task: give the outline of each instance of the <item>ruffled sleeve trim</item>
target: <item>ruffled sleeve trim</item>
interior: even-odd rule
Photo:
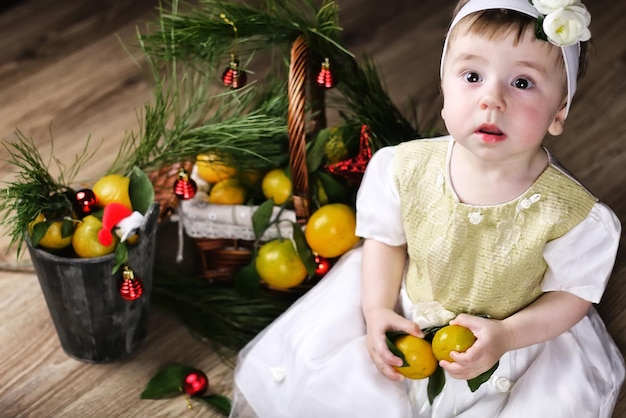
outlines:
[[[395,246],[407,244],[402,222],[402,218],[398,193],[393,179],[392,164],[396,150],[396,146],[382,148],[376,152],[368,164],[364,177],[357,195],[356,207],[357,211],[357,219],[356,234],[361,237],[376,240],[389,245]]]
[[[596,303],[600,301],[609,279],[614,265],[620,238],[621,226],[618,217],[604,204],[599,202],[594,205],[586,218],[563,236],[546,244],[544,251],[544,258],[548,266],[541,287],[543,292],[556,291],[566,291],[591,302]]]

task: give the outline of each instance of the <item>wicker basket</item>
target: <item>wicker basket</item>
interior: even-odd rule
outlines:
[[[254,236],[251,227],[247,227],[250,231],[245,231],[246,226],[242,226],[241,234],[223,234],[221,237],[219,231],[215,231],[209,215],[201,215],[202,205],[208,205],[195,199],[188,201],[177,202],[172,192],[173,182],[181,165],[177,164],[163,169],[153,177],[153,182],[160,182],[163,191],[170,189],[169,193],[157,194],[157,200],[161,201],[164,217],[172,213],[180,205],[179,213],[187,234],[194,239],[200,262],[201,276],[211,282],[231,281],[237,272],[251,261]],[[291,50],[288,85],[288,136],[289,158],[293,191],[294,211],[285,211],[287,218],[301,225],[306,224],[310,214],[309,179],[306,162],[306,144],[305,109],[308,60],[308,47],[304,36],[300,36],[294,41]],[[310,92],[315,118],[310,122],[309,131],[317,131],[325,127],[324,94],[323,89],[311,88]],[[313,285],[315,281],[309,281],[286,292],[292,293],[303,293]],[[261,238],[263,242],[278,236],[266,231],[267,235]],[[281,229],[280,236],[291,236],[291,222],[288,231]],[[192,164],[185,163],[184,168],[190,173]],[[250,217],[255,208],[248,206]],[[163,176],[171,181],[163,180]]]

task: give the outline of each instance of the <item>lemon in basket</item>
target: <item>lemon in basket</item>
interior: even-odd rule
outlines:
[[[51,222],[48,222],[48,228],[37,244],[48,249],[61,249],[70,245],[72,241],[72,233],[63,237],[63,221],[55,221]],[[41,212],[33,221],[28,224],[28,231],[32,239],[35,228],[35,225],[46,221],[46,217]]]
[[[231,178],[217,182],[213,185],[209,193],[208,198],[209,203],[228,205],[240,205],[245,203],[246,197],[246,191],[242,183],[238,179],[232,178]]]
[[[106,246],[100,243],[98,239],[98,233],[102,228],[102,221],[93,215],[88,215],[78,224],[72,237],[72,245],[78,257],[85,258],[100,257],[114,252],[118,241],[114,233],[114,239],[110,245]]]
[[[326,258],[333,258],[342,255],[355,245],[359,240],[355,233],[356,223],[356,217],[353,208],[345,204],[339,203],[335,203],[322,206],[312,214],[307,222],[305,230],[305,237],[308,244],[312,251]]]
[[[129,193],[130,177],[112,173],[102,177],[93,185],[92,190],[96,197],[99,206],[103,207],[111,203],[119,203],[132,210],[132,206]]]
[[[294,243],[288,239],[275,239],[262,245],[255,260],[255,266],[260,278],[271,288],[280,289],[287,289],[298,285],[306,279],[307,275],[307,270],[297,252]]]
[[[218,154],[212,153],[208,153],[206,154],[201,154],[197,155],[196,160],[197,175],[208,183],[214,183],[234,177],[238,173],[235,168],[224,163]]]
[[[264,196],[268,199],[273,199],[276,205],[281,205],[288,201],[292,194],[292,183],[290,179],[283,168],[275,168],[266,173],[262,181],[262,191]]]

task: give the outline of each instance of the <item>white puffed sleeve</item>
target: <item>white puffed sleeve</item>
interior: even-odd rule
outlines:
[[[388,245],[396,246],[405,244],[406,240],[402,220],[399,198],[397,190],[393,180],[392,165],[396,149],[392,146],[383,148],[376,152],[368,164],[366,171],[357,195],[356,207],[357,211],[357,220],[356,233],[359,237],[374,239]]]
[[[618,218],[604,203],[596,203],[586,218],[579,224],[562,237],[548,243],[544,251],[544,258],[549,265],[541,286],[543,292],[554,291],[566,291],[591,302],[598,303],[602,296],[613,268],[620,239],[621,226]]]

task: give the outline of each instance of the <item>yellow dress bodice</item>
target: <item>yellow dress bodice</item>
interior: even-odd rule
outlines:
[[[476,206],[460,203],[452,190],[448,174],[450,141],[442,139],[408,141],[398,145],[393,164],[393,176],[399,195],[409,258],[405,281],[406,290],[413,303],[437,301],[452,312],[489,315],[501,320],[535,301],[542,293],[540,286],[547,266],[543,258],[543,250],[547,243],[562,236],[587,216],[596,200],[586,189],[551,163],[528,190],[513,201],[491,206]]]

